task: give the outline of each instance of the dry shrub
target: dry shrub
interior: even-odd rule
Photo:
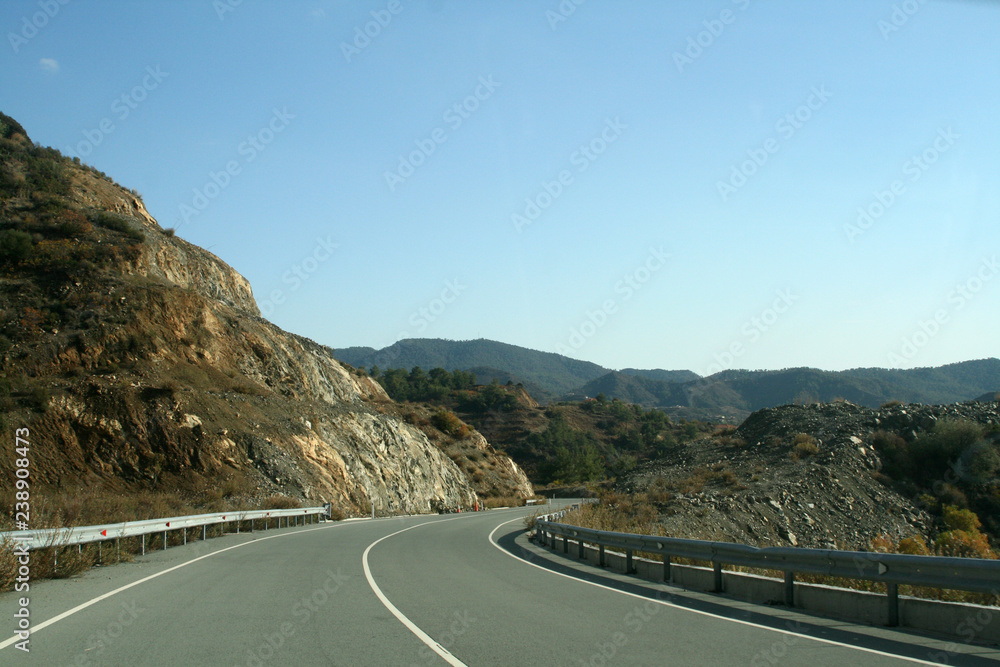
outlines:
[[[525,498],[514,496],[492,496],[488,497],[480,498],[480,503],[484,508],[491,509],[505,507],[517,507],[525,505]]]
[[[0,543],[0,591],[12,590],[17,572],[17,560],[14,551],[14,544],[11,539],[5,537]]]
[[[277,509],[287,509],[302,508],[301,500],[282,495],[271,495],[271,496],[261,501],[260,508]]]
[[[204,489],[186,494],[180,492],[144,491],[119,493],[88,489],[67,490],[60,494],[40,489],[32,492],[31,529],[60,528],[103,524],[241,509],[286,509],[303,507],[299,500],[284,495],[273,495],[258,501],[224,495],[246,489],[246,480],[239,476],[223,483],[221,495]],[[97,563],[108,565],[131,560],[141,552],[142,538],[138,536],[82,545],[59,546],[51,544],[30,553],[31,580],[70,577],[85,571]],[[12,540],[0,541],[0,591],[12,589],[18,565]],[[146,549],[163,549],[163,533],[152,533],[146,536]],[[177,546],[184,543],[184,531],[172,530],[167,533],[167,546]],[[0,491],[0,505],[14,507],[13,489]],[[206,534],[211,537],[223,534],[223,525],[207,526]],[[0,530],[13,530],[10,517],[0,517]],[[200,528],[188,529],[188,542],[201,538]]]
[[[820,449],[817,441],[813,436],[803,433],[798,433],[794,438],[792,451],[789,457],[796,461],[813,456],[819,453]]]

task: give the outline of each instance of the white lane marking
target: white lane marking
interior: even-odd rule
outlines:
[[[693,609],[665,601],[640,595],[598,583],[582,579],[549,569],[513,554],[501,547],[494,539],[495,534],[501,527],[524,518],[511,520],[500,524],[491,532],[488,538],[491,544],[501,552],[520,562],[568,579],[598,587],[606,590],[685,611],[739,624],[758,628],[774,632],[878,655],[926,665],[939,665],[947,663],[931,662],[844,643],[787,630],[778,629],[752,622],[728,617],[701,610]]]
[[[185,562],[131,583],[94,598],[30,628],[31,635],[101,601],[146,582],[197,562],[204,559],[212,557],[231,550],[273,539],[292,536],[320,530],[336,528],[338,524],[333,526],[325,526],[297,531],[293,533],[280,534],[256,539],[229,547],[220,550]],[[17,642],[20,638],[16,635],[0,644],[1,650]]]
[[[396,531],[377,540],[369,545],[365,550],[362,557],[364,573],[371,588],[383,605],[411,632],[449,664],[455,667],[468,667],[458,659],[416,625],[397,608],[393,604],[385,595],[376,583],[371,573],[368,560],[368,555],[372,548],[382,541],[399,534],[425,525],[434,524],[465,517],[457,517],[438,521],[429,521]]]

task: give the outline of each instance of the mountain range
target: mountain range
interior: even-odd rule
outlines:
[[[474,371],[480,381],[520,382],[535,399],[543,403],[559,400],[577,400],[602,394],[609,398],[672,411],[681,416],[723,418],[728,421],[740,420],[755,410],[784,404],[822,402],[842,399],[870,408],[892,400],[914,403],[941,404],[975,399],[985,395],[993,396],[1000,387],[1000,360],[994,358],[962,362],[934,368],[899,369],[863,368],[830,372],[813,368],[793,368],[777,370],[725,370],[704,378],[689,370],[637,369],[610,370],[593,363],[490,340],[454,341],[438,339],[405,339],[381,350],[365,347],[335,349],[334,357],[354,367],[413,368]]]

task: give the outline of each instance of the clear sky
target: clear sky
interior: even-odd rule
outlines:
[[[0,6],[0,109],[21,122],[34,140],[79,157],[141,193],[151,214],[182,237],[215,253],[249,279],[266,316],[279,326],[333,347],[388,345],[402,337],[488,338],[617,367],[689,369],[702,374],[725,368],[929,366],[1000,355],[1000,50],[1000,2],[953,0],[715,0],[699,2],[570,0],[178,1],[5,0]]]

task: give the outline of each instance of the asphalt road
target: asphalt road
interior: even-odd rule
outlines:
[[[889,629],[865,627],[635,580],[597,569],[536,547],[524,539],[522,517],[536,510],[521,508],[478,513],[333,523],[222,537],[149,554],[130,563],[98,568],[71,580],[35,582],[30,590],[32,627],[30,654],[12,646],[18,593],[0,594],[2,634],[0,664],[77,665],[733,665],[1000,665],[1000,651],[963,646]]]

